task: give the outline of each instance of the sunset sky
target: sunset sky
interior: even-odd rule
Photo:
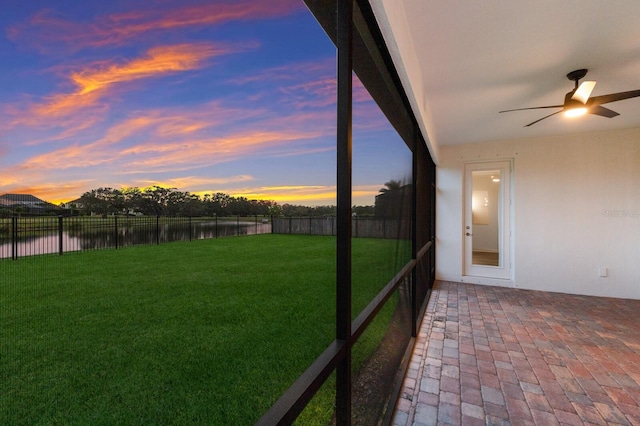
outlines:
[[[335,204],[335,48],[301,0],[204,1],[178,0],[111,1],[43,0],[3,0],[0,22],[0,193],[27,193],[57,204],[77,198],[85,192],[98,187],[164,186],[199,194],[221,192],[236,196],[305,205]],[[411,156],[363,87],[356,80],[354,91],[354,205],[370,205],[386,180],[405,178],[411,169]]]

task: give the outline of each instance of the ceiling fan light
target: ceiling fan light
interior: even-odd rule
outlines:
[[[585,107],[578,107],[576,108],[566,109],[564,112],[565,117],[576,117],[581,116],[587,113],[587,108]]]
[[[581,102],[582,104],[586,104],[592,91],[596,84],[596,81],[583,81],[578,88],[577,88],[572,96],[572,99]]]

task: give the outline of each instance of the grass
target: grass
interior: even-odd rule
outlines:
[[[274,235],[183,242],[161,245],[33,257],[0,261],[0,377],[3,388],[0,394],[0,424],[7,424],[253,424],[326,347],[334,334],[335,290],[335,239],[331,237]],[[356,239],[353,244],[354,280],[354,317],[398,270],[396,240]],[[331,418],[331,397],[319,396],[308,419]],[[361,363],[381,336],[379,331],[359,354],[356,363]],[[382,330],[392,311],[387,309],[378,328]]]

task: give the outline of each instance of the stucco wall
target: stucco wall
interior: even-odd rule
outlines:
[[[513,286],[523,288],[591,295],[640,299],[640,129],[625,130],[577,135],[525,139],[468,145],[442,146],[437,173],[437,275],[439,279]],[[483,280],[463,276],[463,249],[462,245],[463,217],[463,183],[465,162],[483,160],[492,161],[513,158],[513,280]],[[600,268],[607,268],[608,277],[599,277]]]

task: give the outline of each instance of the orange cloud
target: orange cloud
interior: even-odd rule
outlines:
[[[60,135],[50,137],[50,139],[61,139],[72,135],[72,130],[80,131],[88,128],[102,119],[109,108],[103,101],[110,88],[116,85],[132,81],[184,71],[194,70],[202,67],[204,62],[213,56],[225,54],[231,51],[226,47],[215,47],[209,43],[193,43],[150,48],[143,57],[120,63],[95,63],[70,74],[69,79],[76,87],[75,92],[55,94],[45,97],[44,102],[32,104],[24,110],[10,107],[5,109],[9,115],[14,117],[11,126],[25,125],[66,128]]]
[[[132,60],[123,64],[111,64],[105,67],[99,66],[72,73],[70,78],[77,86],[76,93],[55,95],[49,103],[35,107],[34,111],[40,115],[58,115],[67,113],[71,110],[78,110],[94,103],[101,96],[103,91],[115,84],[174,72],[192,70],[199,68],[204,60],[216,55],[227,53],[226,49],[216,49],[210,44],[204,43],[155,47],[149,50],[145,57]]]
[[[109,164],[120,168],[123,173],[134,173],[146,167],[163,167],[173,170],[183,170],[205,164],[214,164],[235,159],[243,155],[280,147],[285,147],[293,141],[309,139],[323,134],[322,124],[304,125],[307,121],[311,122],[318,118],[312,115],[305,115],[302,121],[292,115],[287,121],[282,117],[271,119],[271,115],[261,109],[225,108],[219,100],[201,105],[137,112],[107,129],[102,136],[92,137],[93,141],[89,143],[73,143],[27,159],[17,167],[21,170],[62,170],[100,166]],[[211,132],[218,133],[216,126],[221,123],[234,124],[239,116],[243,120],[252,120],[252,125],[259,130],[212,137]],[[308,149],[295,144],[295,149]],[[300,128],[306,129],[302,131],[294,130]]]
[[[63,202],[66,202],[79,197],[81,193],[84,193],[91,181],[82,180],[76,181],[66,181],[62,184],[58,183],[44,183],[32,185],[17,185],[6,188],[2,193],[6,192],[22,194],[31,194],[43,200],[57,205]]]
[[[49,131],[40,136],[31,136],[30,140],[23,142],[24,146],[32,146],[55,142],[59,142],[64,143],[69,140],[86,131],[90,131],[103,119],[106,108],[104,105],[95,105],[92,107],[88,107],[82,111],[82,115],[74,114],[64,117],[47,117],[47,119],[33,117],[23,117],[24,121],[21,124],[28,126],[41,126],[49,127]],[[57,133],[50,128],[54,126],[61,130]]]
[[[86,95],[77,91],[76,93],[66,94],[58,94],[47,97],[45,103],[34,105],[32,109],[33,114],[37,116],[50,116],[57,117],[64,116],[76,111],[92,106],[97,103],[99,96],[96,94],[90,94]]]
[[[235,197],[244,197],[250,199],[261,199],[272,200],[281,203],[285,203],[296,204],[314,200],[321,203],[334,204],[336,197],[336,191],[335,186],[327,186],[315,185],[303,186],[297,185],[295,186],[270,186],[254,188],[230,189],[224,189],[219,191]]]
[[[124,64],[110,64],[105,67],[98,67],[94,69],[88,69],[73,73],[70,78],[79,87],[74,96],[84,96],[96,91],[105,89],[116,83],[125,82],[167,73],[190,70],[199,68],[204,60],[216,55],[228,53],[228,49],[224,48],[217,49],[207,42],[197,44],[185,44],[157,47],[149,49],[145,57],[133,60]]]
[[[188,27],[199,28],[227,22],[266,19],[286,15],[304,9],[304,4],[299,0],[256,0],[252,1],[238,1],[226,3],[209,3],[170,9],[155,5],[142,10],[108,15],[88,23],[77,23],[56,17],[52,11],[44,10],[35,15],[27,22],[11,27],[7,34],[12,41],[26,44],[45,53],[52,54],[62,46],[68,49],[77,50],[87,47],[100,47],[112,45],[121,45],[134,40],[139,41],[142,36],[159,31],[165,31]]]
[[[194,189],[196,188],[214,185],[224,185],[243,182],[253,181],[255,178],[250,175],[240,175],[221,178],[216,178],[196,176],[188,176],[162,180],[137,180],[133,182],[134,186],[141,187],[148,187],[159,186],[167,188],[176,188],[179,190],[188,191],[198,195],[202,195],[211,191],[199,191]]]
[[[66,139],[81,131],[91,127],[103,119],[108,109],[107,105],[100,101],[100,96],[93,94],[83,96],[76,93],[56,94],[44,97],[41,102],[34,102],[30,100],[19,105],[6,105],[2,107],[2,113],[7,118],[1,126],[4,130],[16,129],[25,126],[54,129],[61,129],[59,134],[48,134],[46,138],[32,140],[27,145],[37,145],[45,142]],[[83,114],[78,114],[79,110]]]
[[[354,201],[353,205],[357,204],[362,205],[372,205],[376,195],[378,195],[381,185],[354,185],[352,188],[352,197]],[[368,203],[356,203],[356,200],[360,200],[362,199],[368,199],[372,200]]]
[[[253,155],[297,142],[314,138],[322,135],[316,131],[278,130],[259,130],[215,138],[193,137],[190,131],[194,127],[204,127],[204,123],[194,124],[184,117],[159,115],[152,117],[139,117],[126,120],[110,129],[103,138],[86,145],[71,145],[29,158],[19,166],[19,170],[60,170],[91,167],[107,164],[118,167],[126,173],[157,170],[184,170],[234,160],[247,155]],[[131,146],[126,146],[128,137],[142,134],[154,135],[148,141]],[[166,126],[171,127],[173,132],[185,138],[171,139],[164,139],[156,132],[166,130]],[[312,147],[311,150],[315,151],[318,147]],[[301,152],[298,146],[297,153]]]
[[[286,186],[269,186],[253,188],[231,189],[224,189],[219,191],[237,197],[244,197],[250,199],[259,199],[272,200],[282,204],[287,203],[291,204],[320,205],[324,204],[329,205],[335,204],[336,200],[336,187],[333,185],[288,185]],[[352,195],[353,205],[372,205],[379,189],[379,185],[362,185],[353,187]]]
[[[191,109],[182,107],[173,107],[165,109],[155,109],[136,113],[132,116],[114,125],[106,132],[105,136],[91,144],[92,149],[102,145],[117,144],[125,141],[128,137],[141,135],[145,132],[151,135],[158,145],[167,139],[185,137],[193,137],[197,138],[197,134],[202,131],[215,126],[222,122],[228,122],[237,115],[248,119],[262,112],[258,110],[241,110],[223,107],[219,101],[212,101]]]
[[[90,148],[95,148],[101,145],[117,144],[125,139],[142,131],[157,123],[162,117],[150,115],[146,115],[142,116],[137,116],[125,120],[108,129],[104,137],[94,142],[90,146]]]
[[[232,135],[226,137],[176,141],[159,144],[152,142],[137,145],[121,151],[118,155],[128,163],[127,169],[133,172],[150,171],[154,170],[171,171],[184,170],[231,161],[247,156],[270,152],[274,147],[287,146],[291,143],[313,138],[318,136],[318,133],[291,130],[275,131],[256,131]]]
[[[5,188],[15,185],[18,181],[13,173],[5,173],[4,175],[0,173],[0,189],[1,187],[0,192],[6,192]]]

